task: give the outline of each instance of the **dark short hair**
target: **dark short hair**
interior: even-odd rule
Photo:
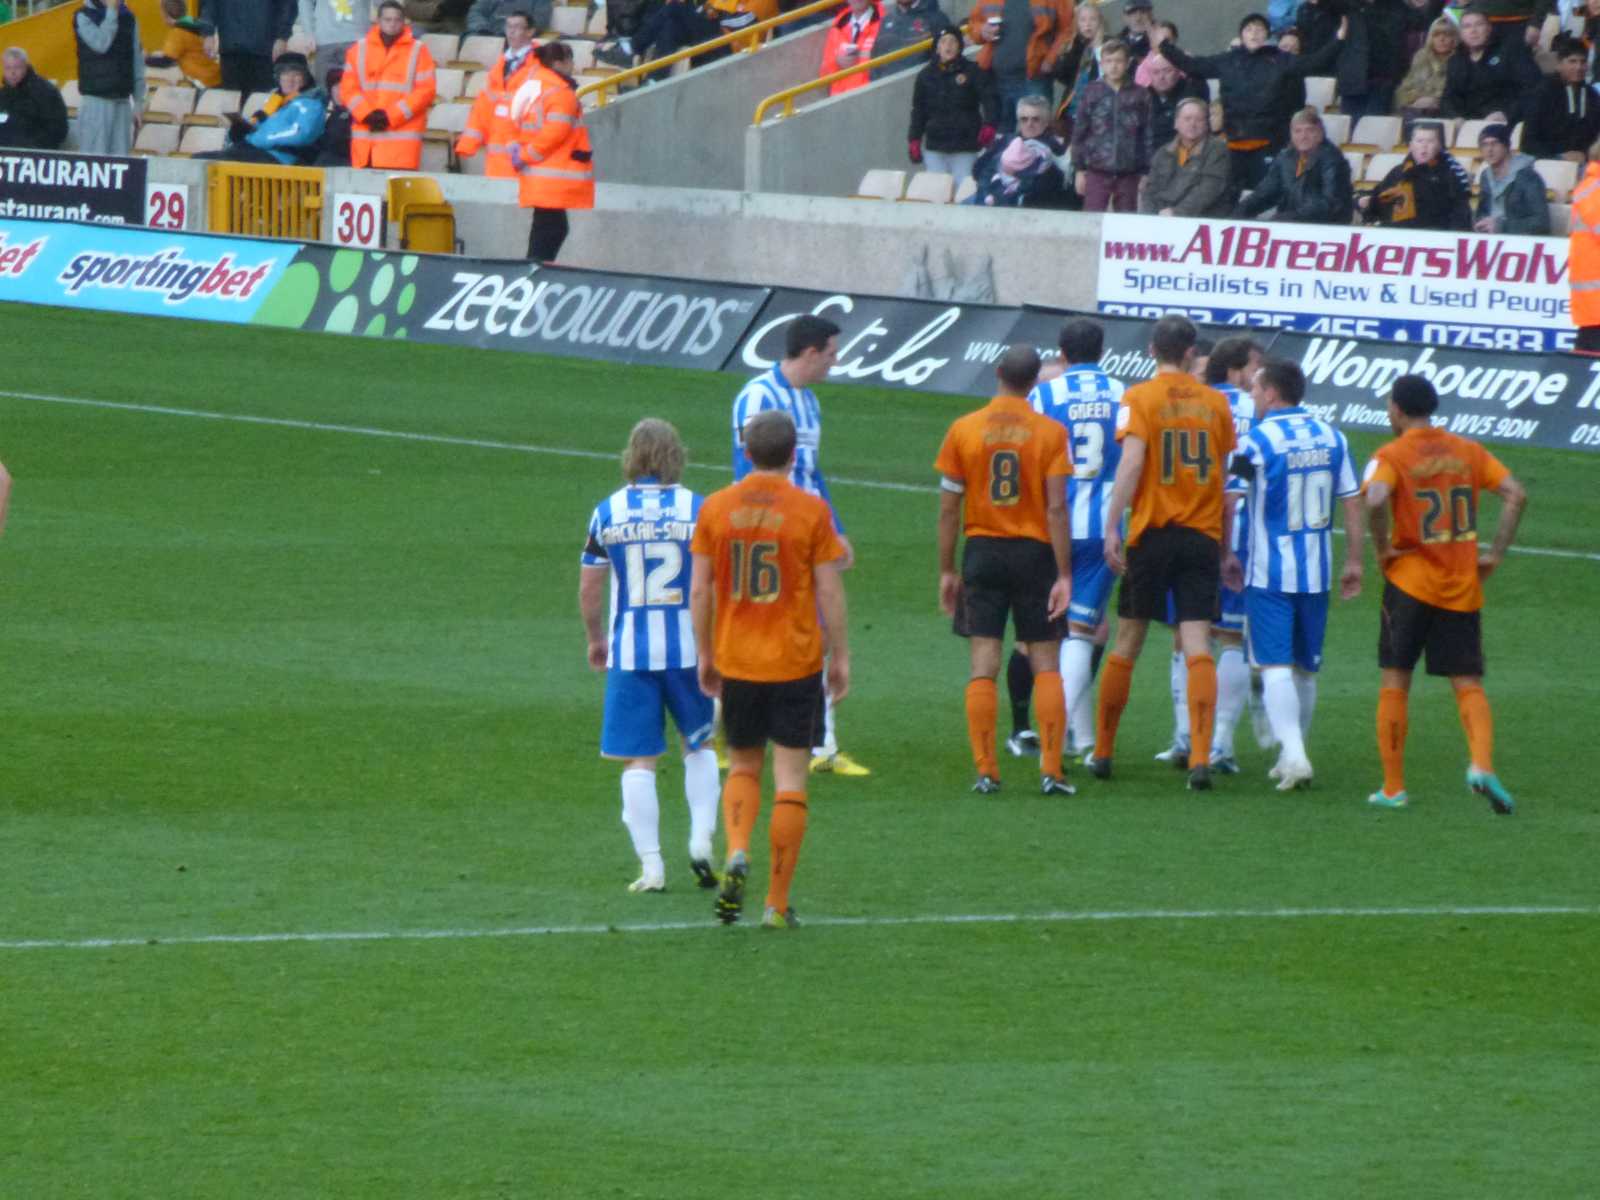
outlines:
[[[403,17],[405,14],[405,7],[401,0],[381,0],[378,6],[378,14],[381,15],[385,10],[394,9],[400,11]]]
[[[1179,40],[1179,28],[1175,22],[1168,20],[1157,21],[1157,26],[1166,29],[1173,41]]]
[[[1588,49],[1581,39],[1567,34],[1561,34],[1553,39],[1552,50],[1558,60],[1574,57],[1587,58]]]
[[[1152,330],[1150,344],[1152,353],[1158,363],[1180,366],[1185,356],[1198,342],[1198,332],[1195,325],[1188,317],[1177,314],[1170,314],[1157,320]]]
[[[1246,27],[1252,24],[1261,24],[1270,35],[1271,29],[1270,22],[1266,16],[1258,12],[1250,12],[1239,23],[1238,29],[1241,34]]]
[[[1229,372],[1248,366],[1252,353],[1260,353],[1260,346],[1252,337],[1237,335],[1224,338],[1216,343],[1208,358],[1205,374],[1205,383],[1214,384],[1225,382]]]
[[[1037,382],[1041,364],[1041,360],[1036,348],[1029,344],[1019,343],[1009,346],[1001,356],[997,364],[996,372],[1001,384],[1015,394],[1026,395]]]
[[[503,15],[505,20],[509,20],[513,18],[518,18],[524,21],[530,29],[537,29],[532,14],[528,10],[522,9],[515,9]]]
[[[785,468],[796,451],[797,437],[794,421],[788,414],[780,410],[764,410],[753,417],[743,426],[742,437],[746,453],[756,469],[771,470]]]
[[[1059,332],[1058,345],[1067,364],[1090,363],[1099,363],[1104,347],[1104,328],[1097,322],[1086,318],[1076,317],[1066,321]]]
[[[1272,388],[1288,404],[1297,405],[1303,400],[1306,390],[1306,380],[1301,367],[1290,359],[1267,359],[1255,379],[1259,386]]]
[[[556,63],[573,61],[573,53],[570,47],[558,40],[551,40],[540,45],[533,51],[537,59],[544,67],[552,68]]]
[[[785,341],[785,357],[797,358],[809,350],[824,350],[831,339],[841,332],[840,327],[828,318],[807,314],[799,317],[788,325]]]
[[[1390,399],[1403,414],[1412,417],[1430,416],[1438,408],[1438,395],[1430,380],[1422,375],[1409,374],[1398,377],[1392,386]]]

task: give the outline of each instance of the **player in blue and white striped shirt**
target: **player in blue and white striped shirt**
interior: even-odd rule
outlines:
[[[732,465],[736,483],[754,469],[743,447],[743,429],[761,411],[782,411],[795,423],[797,444],[791,478],[796,486],[823,499],[832,511],[834,527],[845,550],[843,565],[847,570],[854,562],[853,546],[847,538],[819,464],[821,420],[820,405],[810,387],[825,380],[838,358],[839,325],[825,318],[808,314],[793,319],[785,333],[785,356],[780,363],[746,383],[734,401],[732,416]],[[838,750],[833,704],[829,697],[824,702],[822,742],[814,748],[811,770],[850,776],[867,776],[872,772]]]
[[[689,610],[690,543],[703,499],[679,483],[686,455],[676,430],[665,421],[646,418],[633,428],[622,460],[627,484],[594,509],[581,559],[580,608],[587,635],[590,667],[608,672],[600,750],[604,757],[622,760],[622,818],[641,863],[641,874],[629,891],[660,892],[666,886],[660,849],[656,762],[666,750],[664,714],[670,710],[684,747],[685,790],[690,814],[689,858],[700,887],[716,886],[710,860],[720,789],[715,753],[707,744],[713,729],[713,703],[698,687],[696,650]],[[610,622],[602,618],[602,596],[610,580]]]
[[[1125,386],[1099,368],[1105,338],[1101,325],[1084,317],[1065,321],[1058,340],[1067,369],[1060,375],[1035,387],[1028,397],[1033,409],[1062,423],[1067,428],[1073,472],[1067,483],[1072,545],[1072,598],[1068,613],[1068,636],[1061,646],[1060,666],[1074,754],[1087,752],[1093,746],[1095,711],[1091,696],[1094,643],[1115,578],[1104,558],[1105,521],[1122,446],[1114,432]]]
[[[1355,598],[1361,587],[1364,530],[1358,484],[1346,439],[1338,430],[1299,407],[1306,391],[1303,371],[1291,361],[1271,360],[1257,373],[1252,391],[1259,420],[1233,458],[1236,473],[1248,479],[1248,568],[1229,555],[1224,572],[1244,584],[1247,625],[1252,662],[1262,670],[1267,716],[1283,750],[1270,774],[1283,792],[1309,783],[1313,772],[1303,743],[1313,715],[1334,566],[1331,535],[1334,500],[1343,500],[1347,551],[1337,577],[1343,599]]]

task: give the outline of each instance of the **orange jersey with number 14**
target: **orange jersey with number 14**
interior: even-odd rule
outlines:
[[[1065,425],[1034,411],[1025,399],[1003,396],[952,423],[934,465],[945,478],[963,487],[965,534],[969,537],[1027,538],[1048,543],[1046,479],[1072,475]]]
[[[1480,490],[1496,490],[1511,473],[1479,443],[1432,427],[1411,429],[1378,449],[1368,467],[1364,486],[1378,479],[1390,487],[1391,543],[1398,556],[1384,566],[1386,578],[1413,598],[1446,610],[1469,612],[1482,608],[1482,589],[1478,573],[1477,498]]]
[[[1146,529],[1177,525],[1195,530],[1221,542],[1223,495],[1229,457],[1235,446],[1235,429],[1229,403],[1221,393],[1183,372],[1166,372],[1127,390],[1118,417],[1116,437],[1138,436],[1146,446],[1142,473],[1133,499],[1127,546],[1135,546]]]
[[[824,647],[813,581],[813,568],[843,558],[845,550],[833,528],[832,514],[826,502],[796,487],[787,477],[756,473],[709,496],[702,505],[690,551],[712,560],[714,588],[713,663],[725,677],[763,683],[792,681],[815,674],[823,669]]]

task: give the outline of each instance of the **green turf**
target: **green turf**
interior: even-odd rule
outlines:
[[[839,483],[835,494],[861,558],[849,578],[856,680],[840,715],[844,746],[876,771],[870,780],[818,779],[794,904],[817,923],[790,936],[718,928],[675,852],[664,897],[633,897],[614,768],[596,760],[601,684],[585,669],[574,568],[588,510],[617,483],[616,461],[0,397],[0,455],[17,479],[0,564],[0,1048],[6,1117],[0,1139],[0,1197],[678,1197],[716,1190],[774,1197],[1593,1196],[1595,1095],[1600,1093],[1600,890],[1593,861],[1600,806],[1585,779],[1598,699],[1587,664],[1600,561],[1515,555],[1491,584],[1486,626],[1500,768],[1521,806],[1509,821],[1464,791],[1462,735],[1444,685],[1420,680],[1412,712],[1409,813],[1373,813],[1376,586],[1334,612],[1313,748],[1318,787],[1283,799],[1260,777],[1269,760],[1240,732],[1245,775],[1200,800],[1150,757],[1168,733],[1165,653],[1153,642],[1139,668],[1113,783],[1045,803],[1010,757],[1001,798],[972,797],[961,704],[965,653],[935,609],[934,494]],[[721,484],[734,377],[2,306],[6,391],[614,454],[640,414],[670,417],[691,445],[693,486]],[[941,432],[968,400],[836,386],[823,391],[830,477],[926,486]],[[1596,554],[1590,457],[1519,449],[1503,455],[1532,493],[1523,542]],[[363,941],[186,944],[208,936],[665,925],[693,928]],[[1575,906],[1577,914],[1151,918],[1150,911]],[[665,845],[680,846],[685,825],[677,770],[662,772]],[[9,948],[28,940],[134,939],[118,947]],[[827,924],[1013,914],[1013,922]]]

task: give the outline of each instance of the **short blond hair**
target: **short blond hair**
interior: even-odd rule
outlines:
[[[622,456],[623,477],[630,483],[651,476],[663,484],[676,484],[681,480],[686,458],[684,446],[675,427],[668,422],[657,418],[646,418],[639,421],[633,428]]]

